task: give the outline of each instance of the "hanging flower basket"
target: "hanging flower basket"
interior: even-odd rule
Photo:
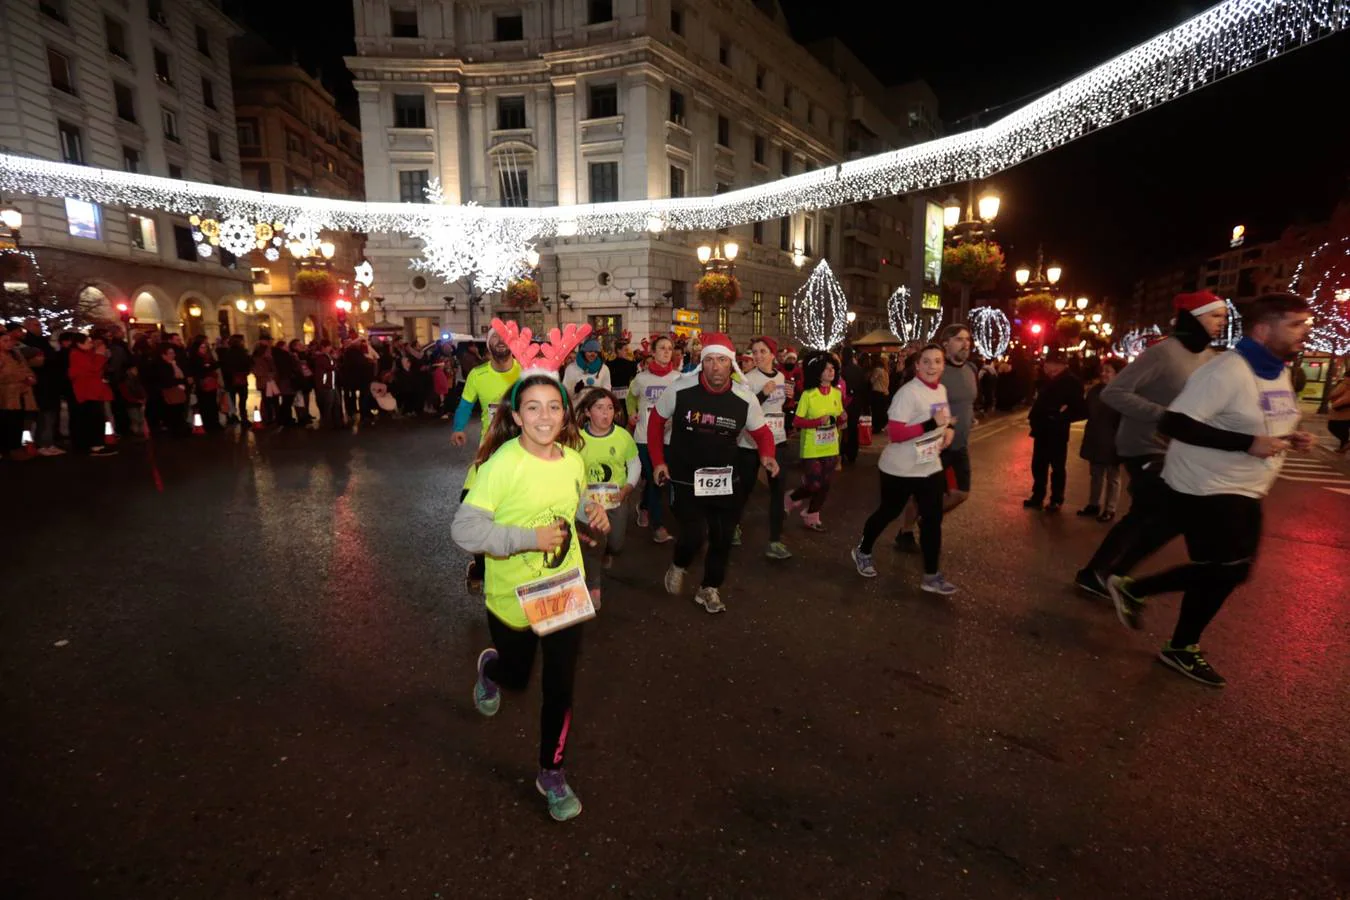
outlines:
[[[977,290],[993,288],[1005,267],[1005,258],[1000,246],[992,241],[970,242],[946,248],[943,255],[942,280]]]
[[[1023,319],[1039,319],[1043,321],[1055,321],[1059,316],[1059,312],[1055,306],[1054,297],[1048,293],[1031,293],[1018,298],[1015,309],[1016,317]]]
[[[298,296],[316,299],[323,302],[333,300],[337,297],[338,285],[336,278],[329,271],[318,269],[304,269],[297,273],[294,282],[295,291]]]
[[[738,280],[734,275],[718,272],[708,272],[702,276],[696,284],[696,295],[703,309],[712,309],[732,306],[738,302],[741,296],[741,288]]]
[[[529,278],[524,278],[509,283],[504,293],[504,301],[506,306],[516,309],[524,309],[537,305],[540,300],[540,292],[538,283],[534,280]]]
[[[1056,331],[1063,345],[1077,344],[1083,330],[1083,324],[1073,317],[1066,316],[1059,319],[1056,325]]]

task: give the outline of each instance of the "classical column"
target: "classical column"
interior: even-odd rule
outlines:
[[[536,177],[538,184],[536,199],[538,203],[557,204],[559,195],[556,175],[557,155],[553,134],[553,112],[549,87],[541,86],[534,90],[534,108],[532,124],[536,147]]]
[[[651,66],[642,66],[625,72],[623,115],[624,158],[620,197],[625,200],[665,197],[668,192],[668,172],[665,145],[665,116],[664,77]]]
[[[557,205],[573,205],[577,203],[577,164],[579,133],[576,105],[576,80],[574,76],[559,76],[552,79],[556,113],[556,133],[555,137],[556,157]],[[540,152],[544,151],[541,143]]]
[[[457,204],[461,202],[460,143],[459,84],[433,86],[436,106],[437,152],[439,167],[438,171],[446,203]]]
[[[388,154],[388,130],[382,114],[382,90],[379,82],[356,82],[355,86],[358,93],[360,118],[362,134],[362,150],[366,195],[367,199],[373,201],[397,201],[398,197],[393,175],[390,170]],[[284,189],[284,185],[273,185],[276,190]]]
[[[486,168],[488,149],[485,118],[486,114],[484,89],[480,87],[471,87],[466,90],[468,96],[469,138],[468,152],[470,176],[469,199],[485,204],[489,196]]]

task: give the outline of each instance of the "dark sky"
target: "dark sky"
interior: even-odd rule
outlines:
[[[1343,98],[1350,94],[1350,37],[1342,33],[1025,163],[992,179],[1004,199],[998,230],[1011,264],[1033,260],[1038,242],[1064,265],[1069,292],[1122,296],[1137,277],[1160,273],[1177,262],[1225,250],[1232,225],[1246,224],[1249,242],[1275,238],[1286,223],[1326,218],[1336,201],[1350,194],[1350,120]],[[798,41],[837,36],[886,84],[924,77],[936,91],[948,123],[997,106],[981,123],[1020,105],[1014,100],[1048,89],[1207,8],[1146,0],[1086,7],[971,2],[887,3],[897,11],[877,16],[878,0],[780,0]],[[353,51],[350,0],[237,0],[231,9],[236,18],[323,75],[343,106],[354,107],[355,95],[340,57]]]

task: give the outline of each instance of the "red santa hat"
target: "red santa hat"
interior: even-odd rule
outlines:
[[[1179,312],[1186,309],[1193,316],[1200,316],[1212,311],[1225,308],[1225,300],[1207,291],[1194,292],[1177,294],[1174,300],[1174,311]]]
[[[766,335],[756,337],[752,340],[752,344],[756,342],[764,343],[771,353],[776,355],[778,351],[778,345],[775,339]]]
[[[702,361],[711,355],[722,355],[731,360],[733,369],[739,372],[739,367],[736,362],[737,354],[733,343],[726,334],[718,332],[705,332],[701,336],[700,369]]]

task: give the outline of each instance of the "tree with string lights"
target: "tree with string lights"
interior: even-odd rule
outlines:
[[[1324,382],[1324,389],[1319,412],[1325,412],[1340,358],[1350,355],[1350,204],[1341,208],[1332,222],[1332,236],[1323,242],[1304,260],[1299,263],[1287,288],[1308,298],[1314,316],[1313,327],[1306,342],[1307,349],[1330,356]]]

